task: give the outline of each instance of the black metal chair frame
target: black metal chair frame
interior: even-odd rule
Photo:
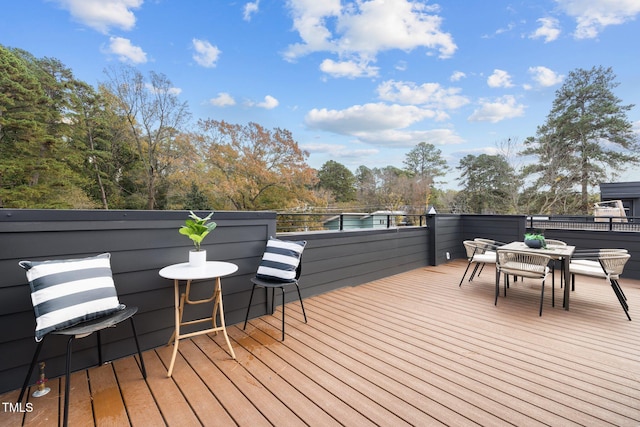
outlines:
[[[265,292],[269,287],[271,290],[271,313],[275,313],[275,289],[280,287],[282,295],[282,342],[285,338],[285,287],[295,285],[297,291],[303,314],[305,323],[307,323],[307,318],[298,282],[301,275],[302,267],[302,262],[301,260],[296,269],[295,281],[287,282],[272,280],[267,280],[256,277],[252,278],[251,280],[253,284],[249,302],[245,318],[243,329],[246,329],[254,293],[256,287],[261,287],[265,288]],[[268,301],[264,303],[268,305]]]
[[[97,337],[98,349],[99,365],[103,364],[102,346],[101,339],[101,331],[107,328],[113,327],[129,318],[140,362],[139,366],[144,379],[146,379],[147,375],[133,319],[133,315],[137,313],[138,307],[128,307],[124,309],[99,318],[88,321],[63,329],[52,332],[48,334],[38,343],[28,372],[24,382],[17,402],[21,403],[23,399],[32,374],[44,342],[49,335],[61,335],[70,336],[67,343],[66,360],[64,413],[63,426],[67,426],[68,422],[70,383],[70,377],[72,346],[74,339],[84,338],[96,332]]]
[[[477,276],[479,277],[483,270],[486,263],[473,260],[476,254],[484,254],[487,250],[494,251],[498,246],[494,244],[490,244],[485,241],[466,241],[476,246],[470,258],[467,255],[468,263],[459,284],[460,288],[472,263],[476,264],[468,280],[470,282]],[[466,245],[465,250],[466,252]]]

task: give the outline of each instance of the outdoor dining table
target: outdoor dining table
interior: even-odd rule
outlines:
[[[575,246],[567,245],[554,245],[550,244],[545,247],[547,248],[530,248],[522,241],[515,241],[497,248],[500,250],[525,251],[547,255],[556,260],[562,260],[564,280],[564,288],[563,305],[565,310],[569,310],[570,286],[570,273],[569,268],[570,260],[575,250]],[[499,273],[496,268],[496,283],[499,283]]]

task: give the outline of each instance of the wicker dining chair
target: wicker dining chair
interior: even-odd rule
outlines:
[[[575,275],[581,275],[599,278],[603,278],[609,281],[614,292],[628,319],[631,320],[629,313],[629,307],[626,296],[623,291],[619,283],[619,279],[630,256],[625,250],[601,250],[589,256],[587,253],[580,254],[581,259],[572,260],[569,265],[569,269],[571,276],[572,288],[575,288]]]
[[[468,263],[459,284],[461,286],[468,271],[472,263],[475,264],[473,271],[469,277],[468,281],[471,282],[477,274],[479,275],[485,264],[495,264],[496,260],[496,252],[489,250],[488,245],[485,243],[467,240],[463,242],[465,249]]]
[[[504,289],[505,298],[508,285],[509,275],[526,278],[540,279],[542,282],[540,304],[539,314],[541,317],[543,308],[545,281],[546,277],[550,271],[549,266],[551,259],[549,255],[535,253],[524,251],[519,251],[505,250],[497,249],[496,280],[496,286],[495,301],[494,305],[497,305],[499,291],[500,275],[504,275],[505,286]],[[552,306],[554,306],[555,292],[552,286]]]

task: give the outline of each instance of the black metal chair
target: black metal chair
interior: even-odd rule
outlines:
[[[282,342],[285,338],[285,287],[295,285],[301,306],[305,323],[307,323],[307,318],[298,282],[301,275],[302,267],[302,259],[296,268],[295,279],[291,281],[268,280],[263,278],[255,277],[250,280],[253,284],[250,298],[245,318],[243,329],[246,329],[253,297],[256,287],[261,287],[267,289],[271,289],[271,313],[274,313],[275,291],[276,287],[280,289],[282,294]]]
[[[133,319],[139,308],[120,305],[115,294],[115,286],[107,286],[113,283],[109,263],[109,254],[104,254],[97,257],[78,260],[59,260],[34,262],[22,261],[18,264],[27,270],[32,290],[32,301],[37,320],[36,333],[37,345],[17,402],[22,402],[31,377],[45,340],[51,335],[61,335],[68,336],[66,358],[63,427],[68,425],[72,345],[74,340],[84,338],[97,332],[98,364],[103,365],[101,330],[114,327],[129,318],[139,358],[141,374],[146,379],[146,371]],[[46,315],[53,316],[53,308],[44,308],[45,304],[56,305],[56,309],[76,311],[72,306],[79,302],[91,306],[91,297],[96,300],[114,299],[116,305],[112,310],[100,311],[105,307],[101,307],[95,312],[82,314],[87,320],[68,319],[61,320],[55,325],[46,324],[48,321],[38,319],[45,311],[50,310]],[[49,271],[31,278],[28,271],[35,266],[58,264],[57,271]],[[60,294],[66,295],[51,298],[51,294],[42,301],[42,297],[33,295],[38,292],[51,292],[58,295],[58,291],[50,291],[54,287],[68,289]],[[87,260],[99,259],[102,265],[79,268],[70,267]],[[93,280],[103,280],[98,286],[82,284]],[[69,288],[74,290],[67,295]],[[109,281],[105,287],[105,278]],[[77,300],[85,297],[84,301]]]

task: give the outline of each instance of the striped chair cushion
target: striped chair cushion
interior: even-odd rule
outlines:
[[[36,329],[35,333],[36,341],[40,341],[46,334],[123,309],[124,305],[120,304],[117,296],[110,265],[110,254],[106,253],[92,257],[80,259],[37,261],[22,261],[18,264],[24,268],[31,287],[31,296],[36,319]]]
[[[273,238],[269,238],[266,249],[257,271],[256,277],[265,280],[271,280],[283,282],[294,282],[296,279],[296,270],[299,264],[302,253],[307,241],[286,241]]]

